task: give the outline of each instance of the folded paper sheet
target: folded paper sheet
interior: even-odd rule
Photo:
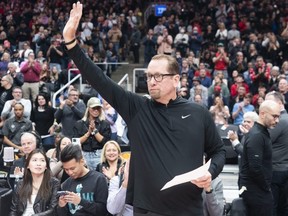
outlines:
[[[194,170],[180,175],[175,176],[174,178],[165,184],[161,191],[174,186],[177,185],[184,183],[189,182],[203,176],[209,168],[211,163],[211,158],[207,163],[202,166],[201,166]]]

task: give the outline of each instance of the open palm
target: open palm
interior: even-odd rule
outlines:
[[[73,4],[72,9],[71,9],[69,18],[63,30],[63,36],[66,42],[70,41],[74,39],[76,34],[77,28],[79,24],[80,20],[82,16],[82,12],[83,6],[78,0],[78,2]]]

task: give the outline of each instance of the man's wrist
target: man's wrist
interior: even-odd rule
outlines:
[[[236,139],[231,142],[234,149],[236,146],[237,145],[240,143],[238,139]]]
[[[205,193],[207,194],[211,194],[213,192],[213,188],[212,187],[208,187],[210,188],[205,189]]]

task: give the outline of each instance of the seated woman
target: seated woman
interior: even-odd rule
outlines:
[[[13,194],[12,203],[10,210],[10,216],[22,215],[23,216],[38,215],[39,212],[42,215],[54,215],[54,210],[58,203],[57,196],[57,192],[60,186],[59,181],[51,176],[51,172],[49,164],[49,160],[42,149],[34,149],[29,155],[26,162],[25,166],[25,170],[23,180],[19,181]]]
[[[128,184],[129,170],[129,161],[130,163],[129,157],[124,164],[120,167],[118,174],[118,176],[114,176],[114,177],[110,179],[109,185],[109,189],[107,202],[107,206],[106,206],[109,213],[114,215],[121,216],[123,215],[128,216],[132,216],[133,214],[133,206],[129,205],[130,204],[125,204],[127,188]]]
[[[121,150],[119,145],[116,141],[111,140],[107,142],[106,142],[103,148],[101,155],[100,163],[98,165],[97,164],[96,171],[101,172],[105,175],[108,180],[108,181],[113,177],[117,175],[118,173],[119,168],[120,168],[124,161],[121,157],[120,154],[121,154]]]
[[[212,114],[213,115],[215,124],[227,124],[228,122],[229,117],[230,119],[230,114],[228,106],[225,106],[223,102],[223,101],[220,96],[216,96],[214,99],[214,105],[211,106],[209,110]]]
[[[50,158],[50,163],[52,174],[53,176],[58,178],[62,184],[69,176],[65,173],[67,172],[63,172],[62,163],[60,159],[60,156],[61,152],[66,146],[71,144],[71,142],[70,138],[66,137],[62,137],[57,144],[56,148],[55,157],[56,158]]]
[[[53,159],[57,158],[56,155],[56,148],[59,142],[64,136],[63,134],[59,132],[60,133],[56,133],[55,136],[55,140],[54,144],[55,148],[53,148],[49,149],[46,153],[46,156],[51,159]]]

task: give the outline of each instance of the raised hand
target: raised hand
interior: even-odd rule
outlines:
[[[83,5],[78,1],[77,3],[73,3],[72,9],[71,9],[69,18],[63,30],[63,35],[65,43],[72,41],[76,37],[76,33],[82,14]],[[68,44],[67,47],[68,49],[73,47],[75,44],[73,43],[69,46]]]

